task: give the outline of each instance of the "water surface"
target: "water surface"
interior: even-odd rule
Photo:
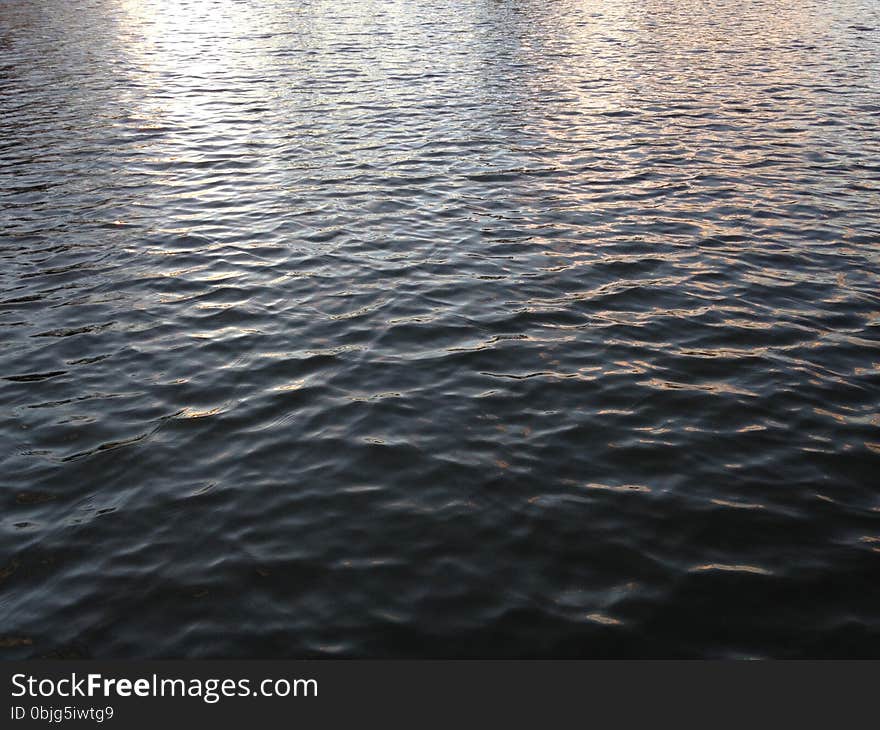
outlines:
[[[710,657],[880,656],[880,5],[874,0],[605,0],[202,0],[0,0],[0,650],[4,656],[183,657],[663,656]]]

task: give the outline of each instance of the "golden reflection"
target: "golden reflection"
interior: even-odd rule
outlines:
[[[221,414],[227,412],[229,409],[228,405],[224,406],[219,406],[211,409],[199,410],[191,408],[185,408],[176,415],[175,418],[180,419],[202,419]]]
[[[292,392],[300,390],[306,385],[307,380],[305,377],[297,380],[282,384],[271,389],[276,392]]]
[[[618,485],[611,485],[599,483],[589,483],[584,486],[589,489],[603,490],[619,492],[633,492],[648,493],[652,491],[650,487],[643,485],[634,484]]]
[[[600,612],[594,612],[586,615],[586,619],[595,623],[612,626],[622,625],[622,621],[619,620]]]
[[[737,433],[747,433],[754,432],[763,431],[767,430],[767,426],[760,424],[751,424],[737,429]]]
[[[690,572],[708,572],[712,571],[731,572],[738,572],[762,575],[772,575],[772,571],[756,566],[741,564],[730,564],[713,563],[691,567]]]
[[[720,382],[699,384],[695,383],[687,383],[661,379],[657,378],[652,378],[646,381],[642,381],[638,384],[653,388],[665,390],[691,390],[704,392],[714,394],[720,394],[737,395],[757,398],[758,394],[756,392],[736,387],[727,383]]]
[[[759,509],[765,509],[764,504],[754,503],[736,502],[719,499],[712,499],[711,502],[716,505],[738,509],[752,510]]]

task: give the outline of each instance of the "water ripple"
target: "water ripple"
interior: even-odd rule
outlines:
[[[518,2],[415,0],[287,3],[280,0],[89,0],[67,7],[41,0],[7,0],[0,16],[0,468],[6,476],[0,525],[0,653],[10,657],[613,656],[739,657],[874,656],[880,654],[880,601],[875,587],[880,553],[880,337],[880,165],[880,10],[867,0],[789,2],[785,0]]]

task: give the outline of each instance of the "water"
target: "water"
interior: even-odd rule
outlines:
[[[1,0],[0,5],[0,480],[0,654],[7,657],[606,656],[747,657],[880,656],[880,5],[876,1],[520,0],[201,0]]]

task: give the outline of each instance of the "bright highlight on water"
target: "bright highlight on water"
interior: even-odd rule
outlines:
[[[880,25],[876,0],[639,0],[188,0],[0,1],[0,649],[3,657],[811,657],[880,655]]]

